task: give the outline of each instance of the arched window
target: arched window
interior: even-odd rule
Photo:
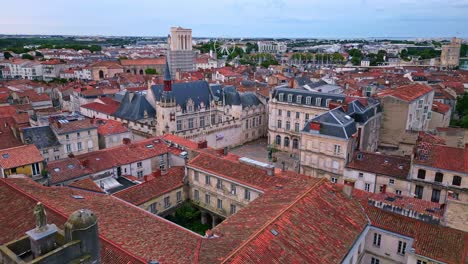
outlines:
[[[104,78],[104,74],[103,70],[99,70],[99,78],[102,79]]]
[[[277,145],[281,145],[281,136],[279,135],[277,135],[275,139],[275,144]]]
[[[289,147],[290,143],[289,137],[285,137],[284,140],[284,147]]]
[[[293,149],[298,149],[299,147],[299,141],[296,137],[294,140],[293,138]]]
[[[139,74],[142,75],[144,74],[144,71],[141,69],[140,68]]]

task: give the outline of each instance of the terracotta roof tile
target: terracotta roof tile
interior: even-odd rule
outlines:
[[[346,165],[346,168],[358,170],[372,173],[394,177],[402,179],[406,179],[409,173],[410,168],[411,164],[411,159],[404,157],[381,154],[370,152],[358,151],[354,153],[354,157],[352,161]]]
[[[107,120],[99,119],[95,121],[98,126],[98,134],[103,136],[110,135],[125,133],[131,131],[120,122],[115,120]]]
[[[77,132],[85,130],[97,129],[97,128],[96,124],[92,123],[95,121],[92,119],[84,119],[82,120],[72,121],[64,123],[55,122],[52,124],[52,128],[59,134],[64,134],[73,132]]]
[[[115,113],[119,107],[119,105],[116,106],[114,105],[103,104],[95,102],[92,102],[92,103],[81,105],[82,108],[89,109],[95,111],[99,113],[108,114],[106,115],[111,115]]]
[[[432,107],[432,111],[433,111],[444,114],[450,111],[451,110],[451,106],[446,104],[441,103],[436,101],[434,101]]]
[[[415,83],[413,84],[405,85],[398,87],[394,89],[389,89],[378,95],[379,97],[392,96],[408,102],[415,100],[424,95],[434,90],[429,86],[423,84]]]
[[[139,205],[144,203],[150,200],[183,186],[183,179],[185,175],[185,167],[173,167],[168,170],[168,173],[163,175],[157,176],[152,179],[145,182],[141,184],[125,189],[114,194],[113,195],[130,203],[135,205]]]
[[[84,190],[92,191],[100,193],[105,193],[93,180],[89,178],[85,178],[85,179],[74,182],[68,185],[68,187],[71,187]]]
[[[31,144],[29,145],[25,145],[6,149],[0,150],[0,167],[4,169],[8,169],[40,162],[44,161],[44,158],[42,157],[40,152],[35,145]]]

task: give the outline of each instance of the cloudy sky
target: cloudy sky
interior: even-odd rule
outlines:
[[[341,38],[360,37],[468,37],[468,0],[248,0],[81,0],[77,1],[65,0],[23,0],[21,1],[6,1],[1,4],[2,9],[0,17],[0,34],[66,34],[73,35],[160,36],[167,35],[170,26],[181,26],[193,29],[194,37],[335,37]]]

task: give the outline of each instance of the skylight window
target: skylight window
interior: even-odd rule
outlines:
[[[11,156],[7,153],[3,154],[2,153],[2,158],[6,159],[10,157]]]

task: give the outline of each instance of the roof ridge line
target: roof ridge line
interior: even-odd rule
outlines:
[[[69,217],[64,213],[54,207],[49,205],[41,200],[40,200],[34,196],[22,190],[13,184],[9,183],[8,183],[6,179],[0,179],[3,183],[4,183],[10,188],[31,199],[34,201],[42,203],[45,207],[57,214],[65,218],[66,220],[64,221],[67,221]],[[142,261],[142,263],[146,263],[146,261],[140,257],[133,253],[125,249],[119,245],[113,242],[109,239],[104,236],[103,234],[99,233],[98,235],[100,239],[102,239],[109,243],[130,256],[140,261]],[[42,185],[38,184],[40,189],[41,188],[53,188],[51,187],[46,187]]]
[[[269,221],[268,221],[245,241],[227,256],[221,263],[223,264],[227,262],[227,260],[234,256],[234,255],[244,247],[259,234],[268,226],[278,219],[281,216],[293,206],[300,200],[302,199],[318,186],[322,184],[322,183],[326,181],[326,178],[320,178],[320,180],[311,186],[308,190],[298,197],[285,208],[278,213],[274,218]]]

